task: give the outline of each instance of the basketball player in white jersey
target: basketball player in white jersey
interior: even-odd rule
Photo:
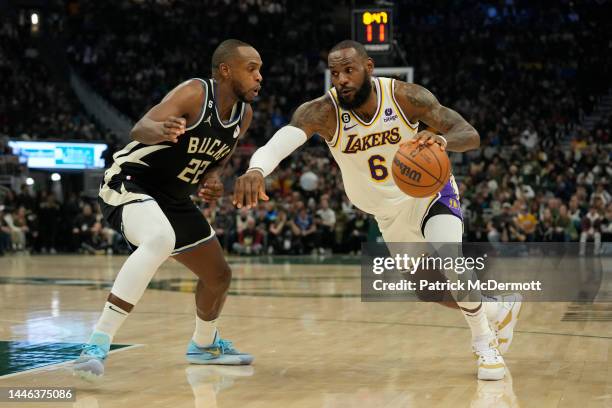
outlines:
[[[460,152],[478,148],[480,143],[478,132],[455,111],[441,105],[428,90],[420,86],[391,79],[372,77],[374,65],[362,44],[348,40],[339,43],[331,49],[328,58],[333,87],[326,95],[297,107],[290,123],[276,132],[266,145],[257,150],[252,157],[248,171],[235,182],[234,205],[251,207],[257,204],[258,199],[267,200],[264,188],[264,177],[270,174],[280,162],[316,133],[325,139],[334,158],[340,167],[347,196],[355,206],[374,216],[386,242],[410,242],[461,243],[463,226],[457,186],[452,176],[440,193],[428,198],[413,198],[406,195],[396,186],[390,173],[392,159],[401,143],[417,143],[438,144],[441,149]],[[520,295],[511,295],[484,302],[481,293],[471,293],[468,301],[456,298],[456,304],[463,313],[472,331],[473,352],[478,356],[478,379],[501,380],[505,374],[505,365],[501,354],[508,350],[521,305]],[[419,121],[440,132],[418,131]],[[447,278],[458,279],[452,276],[446,271]]]
[[[176,87],[138,121],[131,132],[132,141],[113,155],[114,163],[106,172],[99,194],[100,206],[107,221],[123,235],[134,250],[119,271],[102,313],[88,342],[74,366],[74,373],[86,379],[94,379],[104,374],[104,366],[113,338],[141,297],[158,268],[170,257],[183,264],[197,276],[195,330],[187,349],[186,360],[194,364],[249,365],[253,357],[234,348],[231,342],[221,338],[217,329],[218,319],[226,298],[231,278],[231,271],[214,231],[190,197],[197,192],[208,202],[221,197],[223,186],[218,174],[230,157],[240,138],[247,130],[252,119],[251,103],[259,93],[262,79],[260,72],[262,62],[258,52],[251,46],[238,40],[226,40],[217,47],[212,56],[213,79],[190,79]]]

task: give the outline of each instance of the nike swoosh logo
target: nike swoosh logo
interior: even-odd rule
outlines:
[[[212,355],[214,357],[219,357],[221,354],[221,350],[217,349],[205,349],[202,351]],[[199,352],[194,352],[192,353],[187,353],[187,355],[190,355],[199,356],[203,353]]]
[[[113,306],[111,305],[109,305],[109,308],[114,311],[118,313],[123,315],[127,315],[127,314],[117,309],[113,308]]]
[[[349,127],[348,128],[345,124],[344,127],[344,131],[347,131],[357,126],[357,124],[355,124],[353,125]]]

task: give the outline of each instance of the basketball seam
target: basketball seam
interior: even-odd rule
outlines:
[[[439,183],[443,184],[445,183],[424,168],[409,157],[402,153],[401,150],[398,150],[398,153],[405,158],[411,162],[422,170],[433,178],[437,180]]]
[[[439,183],[436,183],[429,185],[413,184],[403,180],[405,180],[402,176],[395,171],[392,170],[392,174],[395,175],[393,176],[403,183],[411,186],[425,188],[434,186]]]
[[[424,147],[427,148],[431,153],[436,161],[437,161],[439,170],[440,170],[440,177],[442,177],[442,166],[439,159],[438,160],[437,156],[430,147],[431,146],[427,145]]]
[[[450,178],[451,170],[452,166],[449,157],[449,159],[447,162],[447,168],[443,175],[446,175],[447,183]],[[435,156],[437,160],[437,156],[434,155]]]

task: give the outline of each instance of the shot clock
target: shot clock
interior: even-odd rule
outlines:
[[[392,28],[393,20],[392,9],[385,9],[373,8],[371,9],[354,9],[352,21],[352,36],[354,40],[363,44],[368,52],[373,53],[386,53],[391,51],[392,47]]]

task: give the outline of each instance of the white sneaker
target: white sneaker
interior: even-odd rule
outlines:
[[[486,336],[480,336],[474,339],[472,345],[474,354],[478,360],[478,380],[500,380],[504,378],[505,374],[505,364],[503,358],[499,352],[497,340],[494,336],[484,335]]]
[[[518,400],[513,390],[512,382],[512,378],[508,372],[505,379],[500,381],[478,381],[477,390],[473,397],[469,408],[519,408]]]
[[[498,341],[499,347],[499,352],[503,355],[505,355],[510,347],[513,339],[513,332],[518,320],[522,306],[522,296],[517,293],[512,294],[495,296],[494,298],[498,301],[499,310],[495,318],[491,323],[491,327],[494,331]]]

